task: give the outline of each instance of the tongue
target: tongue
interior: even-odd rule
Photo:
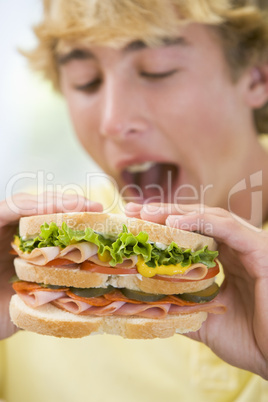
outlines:
[[[126,170],[124,170],[122,175],[123,179],[127,186],[128,192],[134,199],[135,196],[135,202],[171,202],[172,198],[172,191],[178,175],[178,170],[177,166],[172,164],[159,163],[154,165],[146,171],[140,172],[132,173]],[[139,199],[138,201],[137,196]]]

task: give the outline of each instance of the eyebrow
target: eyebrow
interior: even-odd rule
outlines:
[[[58,64],[63,65],[68,63],[73,60],[81,60],[94,59],[95,57],[93,53],[88,50],[76,48],[65,54],[59,55],[57,57]]]
[[[170,38],[166,37],[168,38],[162,38],[161,41],[160,45],[156,46],[157,47],[161,47],[179,45],[185,45],[188,43],[185,38],[181,37],[176,37]],[[140,50],[146,48],[155,48],[153,47],[149,47],[145,42],[138,40],[139,41],[134,41],[127,45],[123,48],[123,52],[130,52]]]
[[[87,49],[78,48],[74,48],[69,52],[65,54],[59,55],[57,56],[57,60],[60,65],[66,64],[73,60],[81,60],[96,59],[94,53]],[[122,53],[129,53],[137,51],[148,48],[150,47],[144,42],[140,40],[131,42],[122,49]],[[156,47],[161,47],[179,45],[183,46],[189,43],[182,37],[177,37],[175,38],[164,38],[161,40],[161,44]]]

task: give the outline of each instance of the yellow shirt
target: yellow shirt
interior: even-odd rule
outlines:
[[[82,339],[62,339],[22,331],[0,343],[0,397],[7,402],[72,402],[77,401],[108,402],[176,402],[180,401],[217,402],[235,401],[237,402],[268,401],[268,383],[259,377],[248,372],[232,367],[217,357],[204,345],[179,335],[166,339],[144,340],[127,340],[120,337],[109,335],[90,336]],[[95,193],[95,199],[103,201],[103,196]]]

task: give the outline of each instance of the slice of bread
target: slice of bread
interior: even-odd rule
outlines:
[[[215,250],[217,245],[213,238],[195,233],[173,228],[143,220],[134,218],[129,218],[123,215],[92,212],[80,212],[76,213],[62,213],[34,216],[21,218],[19,229],[20,235],[24,240],[33,238],[40,233],[40,226],[45,223],[55,222],[60,228],[65,221],[68,226],[75,230],[85,230],[87,226],[99,233],[112,237],[116,237],[122,230],[125,224],[129,231],[135,235],[142,231],[148,232],[149,240],[153,242],[157,242],[168,245],[173,241],[181,247],[196,250],[200,249],[207,245],[210,250]]]
[[[198,330],[207,317],[207,312],[200,312],[175,316],[169,316],[163,319],[154,319],[130,317],[110,316],[95,317],[91,316],[78,316],[58,309],[50,304],[34,309],[30,308],[20,299],[18,295],[13,295],[10,304],[10,315],[12,320],[15,325],[23,329],[46,335],[50,335],[58,337],[78,338],[94,334],[108,334],[119,335],[125,338],[134,339],[143,339],[164,338],[169,337],[177,333],[186,333]]]
[[[199,281],[179,282],[171,282],[150,278],[143,277],[139,274],[115,275],[111,275],[96,273],[92,273],[88,271],[77,268],[52,267],[40,266],[32,264],[20,258],[16,258],[14,262],[16,273],[21,280],[39,283],[54,285],[83,288],[98,287],[102,287],[106,288],[110,285],[117,288],[126,288],[134,290],[140,290],[149,293],[170,295],[171,294],[176,294],[194,292],[199,291],[208,287],[214,282],[214,278]]]

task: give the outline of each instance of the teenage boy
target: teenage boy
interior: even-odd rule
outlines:
[[[257,227],[268,219],[268,157],[257,136],[262,110],[256,114],[253,110],[264,108],[268,98],[268,77],[267,56],[268,30],[266,16],[259,8],[235,5],[231,8],[228,1],[215,2],[207,0],[192,2],[154,0],[126,1],[44,0],[45,10],[43,22],[35,29],[40,45],[29,55],[32,65],[43,71],[66,98],[76,133],[84,147],[106,173],[116,180],[125,197],[146,205],[131,204],[126,209],[128,214],[192,230],[197,229],[215,236],[219,242],[226,280],[220,296],[229,309],[224,317],[210,317],[198,333],[188,335],[205,343],[223,360],[247,371],[236,369],[218,358],[202,344],[192,342],[184,336],[162,341],[129,341],[103,336],[80,341],[57,340],[21,333],[1,344],[8,363],[9,373],[27,384],[27,378],[34,379],[35,389],[18,386],[6,392],[14,398],[17,392],[23,392],[29,401],[86,399],[91,394],[93,400],[176,400],[223,401],[241,397],[245,401],[267,396],[267,384],[249,371],[268,379],[267,321],[267,269],[266,254],[267,234],[239,220],[235,213]],[[16,212],[9,210],[7,200],[0,205],[3,255],[2,308],[7,306],[9,298],[7,280],[11,269],[5,253],[13,231],[10,225],[32,207],[31,214],[74,209],[77,204],[73,197],[64,200],[58,195],[47,195],[46,202],[37,204],[36,197],[23,194],[13,197],[18,207]],[[252,200],[253,187],[262,183],[263,208],[261,216]],[[2,338],[13,331],[5,314]],[[84,201],[83,210],[100,210],[100,205]],[[67,383],[64,375],[71,370],[75,386]],[[61,373],[54,385],[50,385],[56,371]],[[200,202],[210,206],[200,211]],[[36,370],[36,356],[40,365]]]

